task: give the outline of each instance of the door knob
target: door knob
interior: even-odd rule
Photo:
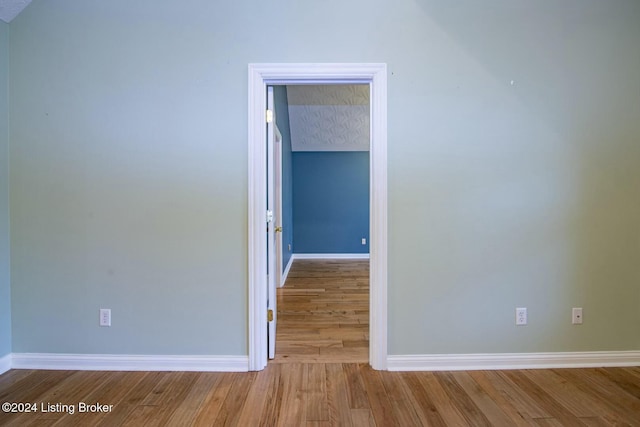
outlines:
[[[276,228],[275,226],[275,232],[282,232],[282,228],[281,226],[277,226]]]

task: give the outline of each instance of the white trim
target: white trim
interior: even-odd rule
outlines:
[[[599,352],[590,352],[517,353],[489,354],[396,355],[389,355],[387,365],[389,371],[439,371],[484,370],[533,369],[613,367],[640,366],[640,351],[625,351]],[[247,356],[171,356],[125,355],[59,354],[27,353],[15,353],[0,357],[0,375],[11,369],[45,369],[50,370],[153,371],[247,372],[249,367]]]
[[[466,354],[407,355],[390,355],[387,360],[388,371],[444,371],[467,370],[493,370],[526,369],[577,368],[606,367],[640,366],[640,351],[596,351],[594,352],[562,352],[540,353]]]
[[[0,375],[8,371],[12,368],[12,354],[8,354],[0,358]]]
[[[12,369],[77,370],[122,371],[175,371],[248,372],[248,356],[189,356],[171,355],[165,356],[143,355],[113,355],[75,354],[31,353],[13,353],[12,358]]]
[[[370,84],[371,129],[370,166],[370,329],[369,360],[372,367],[379,370],[386,369],[387,357],[387,68],[385,64],[249,64],[248,69],[248,267],[248,334],[249,370],[263,370],[267,365],[266,308],[266,233],[264,233],[266,161],[266,127],[264,123],[264,110],[266,103],[266,85],[287,84],[328,84],[349,83]]]
[[[288,275],[293,264],[294,259],[295,259],[294,254],[292,254],[282,275],[282,277],[281,282],[279,286],[281,287],[285,285]]]
[[[323,259],[327,260],[336,259],[370,259],[370,253],[316,253],[296,253],[292,255],[292,259]]]
[[[267,243],[264,217],[266,210],[265,184],[266,176],[266,128],[264,124],[264,109],[266,105],[266,85],[262,73],[254,71],[249,64],[248,101],[248,223],[248,336],[249,370],[263,370],[267,364],[267,338],[265,320],[267,316],[267,295],[266,274],[267,268],[265,252]]]
[[[387,369],[387,226],[387,76],[386,63],[372,74],[370,88],[371,111],[370,182],[370,308],[370,324],[369,363],[374,369],[383,370]]]

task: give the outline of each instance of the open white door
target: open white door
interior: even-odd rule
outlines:
[[[276,234],[275,238],[276,264],[276,269],[275,282],[277,287],[281,287],[284,285],[283,278],[283,228],[282,195],[282,136],[279,130],[276,121],[275,128],[274,165],[274,177],[275,185],[274,189],[275,211],[275,230]]]
[[[275,129],[274,96],[274,91],[272,86],[268,86],[267,91],[267,207],[267,273],[268,277],[267,282],[267,305],[268,321],[267,326],[268,334],[268,358],[272,360],[275,356],[276,328],[277,313],[276,306],[276,234],[276,217],[275,212],[276,208],[275,197],[274,150],[276,135]]]

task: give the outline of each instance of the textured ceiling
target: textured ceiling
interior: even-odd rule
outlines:
[[[370,133],[369,85],[298,85],[296,86],[287,86],[287,95],[289,107],[289,116],[292,146],[293,151],[369,151]]]
[[[18,15],[32,0],[0,0],[0,19],[5,22],[8,23]]]

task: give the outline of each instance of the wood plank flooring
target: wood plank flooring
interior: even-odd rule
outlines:
[[[367,365],[368,352],[368,261],[300,261],[295,263],[285,288],[279,290],[277,358],[263,371],[244,373],[43,371],[12,370],[0,376],[0,404],[10,402],[35,404],[36,411],[29,413],[0,412],[0,426],[296,426],[640,426],[640,367],[622,368],[438,372],[396,372],[374,371]],[[111,405],[106,412],[79,412],[81,403]]]
[[[0,402],[26,402],[37,405],[37,411],[29,413],[0,413],[1,426],[269,426],[569,426],[640,426],[640,368],[558,369],[544,370],[436,372],[396,372],[374,371],[366,364],[344,363],[273,363],[263,371],[246,373],[50,371],[12,370],[0,376]],[[112,405],[106,412],[80,412],[80,403]],[[53,408],[57,405],[65,410],[44,412],[43,408]],[[67,409],[73,406],[73,414]]]
[[[342,362],[359,363],[368,361],[369,349],[369,260],[296,260],[293,264],[284,287],[277,289],[277,321],[276,358],[270,363],[327,363]]]

